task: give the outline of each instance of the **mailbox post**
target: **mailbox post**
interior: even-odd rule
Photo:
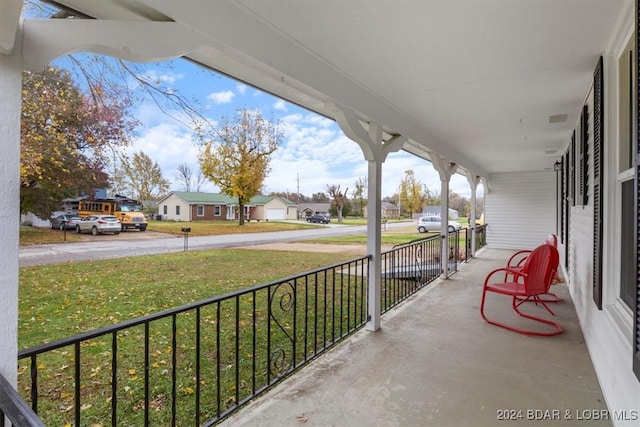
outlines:
[[[191,228],[189,227],[182,227],[182,231],[184,234],[184,251],[187,251],[188,249],[188,233],[191,232]]]

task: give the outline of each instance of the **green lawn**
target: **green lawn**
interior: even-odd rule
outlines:
[[[273,251],[232,249],[224,250],[197,251],[86,262],[73,262],[20,268],[19,309],[19,348],[26,348],[138,317],[297,274],[353,258],[350,253],[326,253],[278,252],[276,257]],[[172,352],[177,351],[178,380],[179,420],[186,423],[194,413],[194,374],[193,311],[178,317],[178,342],[176,348],[171,344],[171,318],[155,322],[151,328],[152,344],[150,351],[152,415],[155,424],[167,425],[170,407],[167,403],[171,392],[170,370],[172,365]],[[74,352],[71,346],[38,357],[39,397],[40,412],[48,425],[73,425],[73,378]],[[82,379],[83,425],[103,425],[109,420],[111,356],[109,336],[90,340],[82,344]],[[141,425],[142,380],[144,370],[141,326],[121,333],[118,338],[118,399],[120,422],[129,425]],[[211,408],[215,399],[215,377],[220,375],[224,405],[233,404],[233,371],[216,372],[215,355],[207,353],[202,363],[204,416],[211,417],[215,415]],[[212,328],[203,333],[202,345],[205,350],[215,348],[216,338],[211,333],[219,321],[225,354],[233,354],[235,309],[231,301],[222,307],[222,318],[216,318],[215,305],[202,311],[203,324]],[[253,320],[252,299],[250,293],[240,307],[241,347],[251,349],[250,325]],[[30,371],[28,359],[19,363],[19,390],[28,400],[30,388]],[[247,377],[252,361],[249,349],[240,362],[243,378]],[[254,298],[259,307],[264,307],[265,294],[261,293]],[[259,308],[254,317],[264,320],[266,311]],[[256,362],[264,365],[264,353],[256,354]],[[271,339],[274,346],[283,338],[274,335]],[[242,382],[243,394],[251,384]],[[258,378],[263,382],[265,373],[261,371]],[[230,360],[224,364],[233,367],[234,361]],[[257,340],[265,339],[262,331]]]
[[[191,222],[161,221],[151,220],[146,230],[183,235],[182,228],[188,226],[191,230],[190,235],[195,236],[213,235],[234,234],[281,231],[303,229],[307,229],[320,227],[320,225],[314,224],[289,222],[267,221],[256,221],[246,222],[241,226],[235,221],[195,221]]]
[[[20,268],[19,307],[19,347],[24,348],[58,339],[144,315],[285,277],[352,258],[354,254],[330,253],[279,252],[277,256],[271,251],[231,249],[227,250],[195,251],[95,261],[73,262]]]
[[[30,245],[43,244],[60,243],[64,241],[72,242],[85,241],[87,236],[77,235],[74,230],[67,230],[66,233],[62,231],[28,226],[20,226],[19,235],[20,245]]]

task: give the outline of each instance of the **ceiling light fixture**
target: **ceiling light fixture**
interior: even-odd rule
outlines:
[[[552,115],[548,117],[549,124],[562,123],[567,121],[568,117],[568,115],[566,114],[559,114],[557,115]]]

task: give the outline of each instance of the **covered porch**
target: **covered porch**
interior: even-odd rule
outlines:
[[[15,386],[17,346],[18,235],[21,69],[36,69],[69,52],[90,51],[135,61],[153,61],[182,56],[335,120],[346,135],[361,147],[368,170],[368,277],[367,328],[269,395],[257,406],[239,412],[232,421],[245,424],[330,425],[364,424],[499,425],[498,411],[560,410],[560,422],[582,425],[606,405],[595,380],[595,370],[609,410],[619,416],[614,425],[637,425],[640,406],[640,283],[637,264],[640,170],[638,166],[638,1],[618,0],[513,2],[508,0],[483,1],[365,2],[219,1],[213,2],[146,0],[88,2],[80,0],[50,1],[70,13],[73,19],[21,20],[22,0],[0,0],[0,76],[2,147],[5,157],[0,173],[4,203],[0,208],[0,254],[5,262],[0,281],[0,373]],[[451,175],[464,174],[469,180],[473,218],[477,185],[485,183],[488,250],[456,274],[432,286],[380,320],[382,264],[380,231],[382,166],[389,153],[404,151],[431,162],[440,175],[441,194],[448,194]],[[478,313],[480,286],[485,272],[507,260],[507,250],[537,245],[545,234],[557,233],[567,285],[560,285],[566,302],[557,306],[557,315],[566,333],[550,339],[527,338],[484,324]],[[610,420],[590,420],[588,425],[609,424]],[[448,257],[443,244],[441,259]]]
[[[565,333],[551,338],[528,337],[487,324],[480,318],[479,309],[482,285],[486,273],[503,265],[513,251],[484,248],[473,261],[460,265],[457,273],[446,280],[438,280],[383,316],[381,329],[375,332],[361,330],[223,422],[222,426],[299,426],[365,426],[475,426],[518,425],[547,421],[550,425],[611,426],[610,418],[633,415],[609,413],[602,394],[566,284],[554,286],[554,292],[564,297],[564,302],[551,305]],[[506,319],[512,317],[509,298],[497,296],[488,301],[491,312]]]

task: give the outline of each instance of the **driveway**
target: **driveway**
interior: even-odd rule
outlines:
[[[282,231],[276,232],[190,237],[186,239],[182,236],[168,236],[162,233],[148,232],[127,232],[117,235],[106,235],[92,236],[88,241],[71,243],[67,242],[52,244],[28,246],[21,247],[19,253],[19,266],[25,266],[49,264],[71,261],[106,259],[174,252],[189,250],[215,249],[235,247],[255,247],[261,245],[288,242],[293,242],[315,238],[366,233],[366,226],[347,226],[334,224],[313,229]],[[388,228],[401,227],[407,227],[408,223],[388,224]],[[343,245],[339,245],[342,250],[346,249]]]

